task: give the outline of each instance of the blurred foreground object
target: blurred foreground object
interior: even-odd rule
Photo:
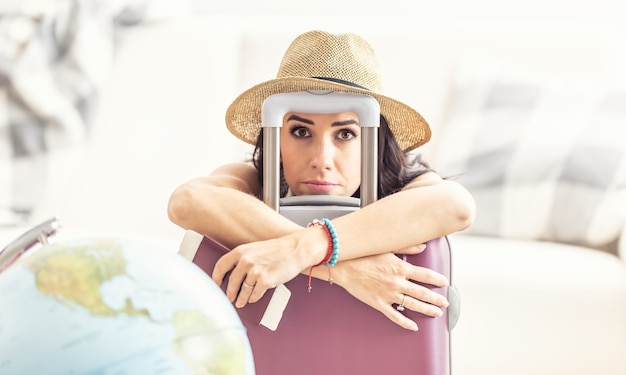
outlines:
[[[234,309],[217,285],[197,267],[178,255],[136,241],[108,238],[85,238],[56,243],[43,244],[40,248],[26,252],[0,275],[0,294],[3,300],[0,318],[0,373],[8,375],[37,373],[44,362],[47,374],[87,373],[118,374],[158,373],[165,374],[255,374],[252,354],[245,330]]]

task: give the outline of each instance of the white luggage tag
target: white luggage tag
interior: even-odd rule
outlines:
[[[274,289],[272,296],[260,322],[260,324],[273,331],[277,329],[279,323],[282,318],[285,309],[291,296],[291,292],[285,285],[281,284]]]

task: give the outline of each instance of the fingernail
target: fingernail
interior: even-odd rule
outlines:
[[[426,244],[421,244],[417,246],[417,248],[419,251],[423,251],[426,247]]]
[[[449,306],[449,302],[445,297],[441,297],[439,300],[439,302],[440,303],[436,304],[444,308]]]

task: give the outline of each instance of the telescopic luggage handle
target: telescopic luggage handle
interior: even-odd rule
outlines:
[[[263,186],[263,198],[265,203],[274,210],[279,211],[280,205],[279,193],[280,189],[279,179],[280,155],[280,130],[285,114],[289,112],[314,113],[329,113],[352,112],[356,113],[361,127],[361,142],[362,148],[360,206],[362,207],[377,200],[378,138],[378,129],[380,121],[380,106],[376,99],[368,95],[327,90],[309,90],[311,91],[278,94],[272,95],[265,100],[262,107],[263,147],[264,163]]]

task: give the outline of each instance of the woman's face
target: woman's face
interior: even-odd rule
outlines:
[[[281,157],[286,181],[294,195],[333,195],[350,196],[360,187],[361,143],[361,129],[358,122],[358,116],[352,112],[348,112],[332,114],[311,114],[290,112],[285,115],[281,132]]]

